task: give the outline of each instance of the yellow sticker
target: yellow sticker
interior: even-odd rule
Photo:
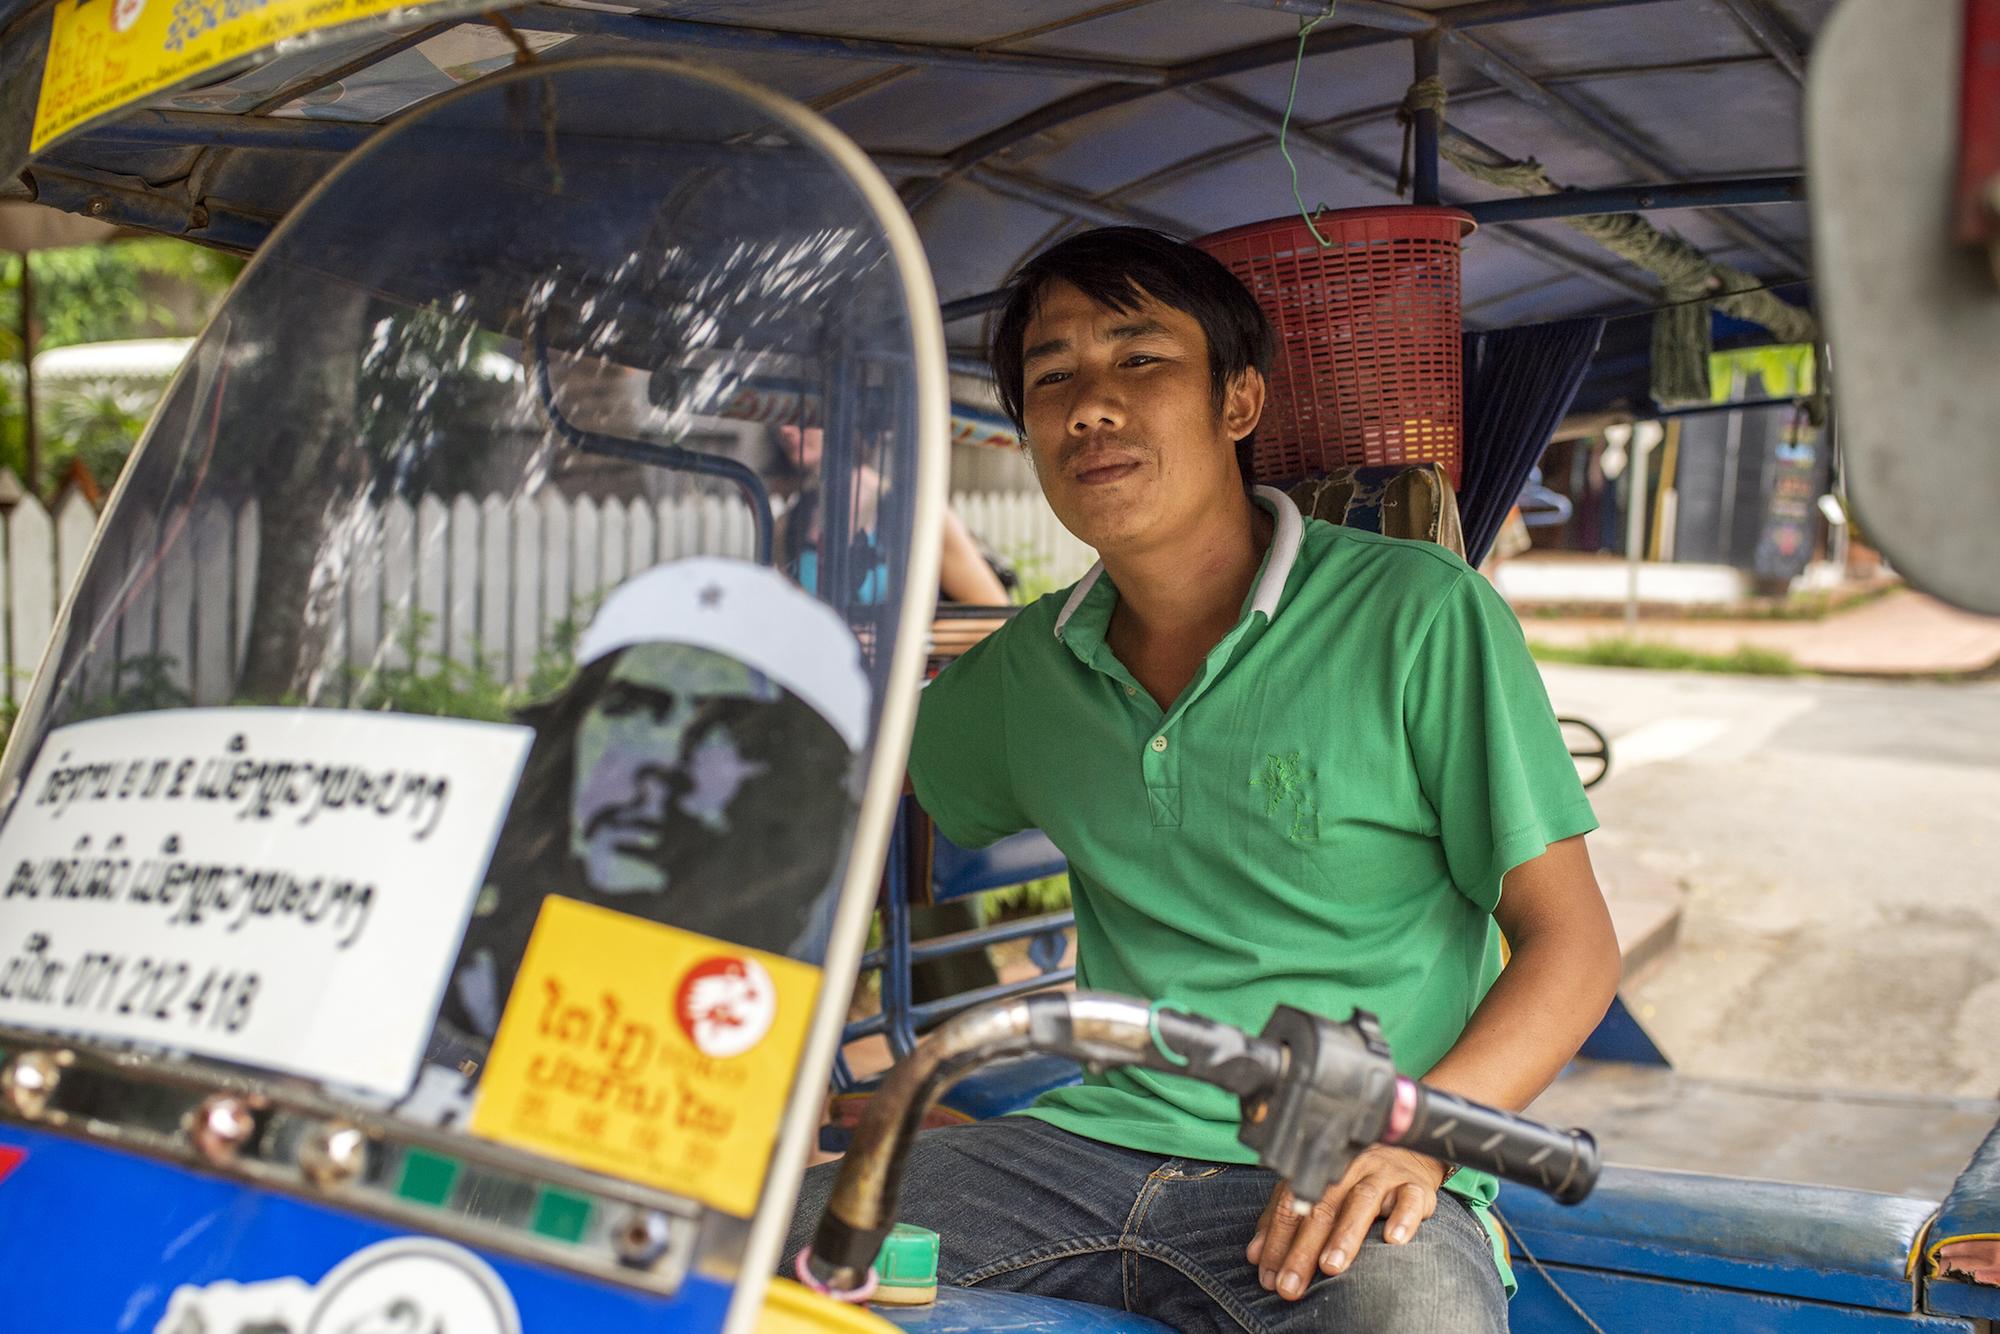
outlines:
[[[818,992],[820,970],[796,961],[552,895],[544,901],[496,1036],[472,1114],[471,1130],[481,1136],[686,1196],[743,1218],[754,1214]]]
[[[276,43],[365,18],[435,7],[422,0],[61,0],[53,10],[49,44],[31,142],[31,153],[79,125],[228,63],[266,50]],[[476,6],[462,3],[449,7],[468,11]]]

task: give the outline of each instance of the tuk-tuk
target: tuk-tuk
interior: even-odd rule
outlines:
[[[1922,1183],[1894,1193],[1857,1186],[1855,1128],[1819,1098],[1773,1096],[1714,1154],[1683,1126],[1727,1094],[1675,1076],[1620,1006],[1544,1103],[1551,1119],[1611,1125],[1602,1171],[1591,1136],[1459,1102],[1399,1073],[1366,1019],[1282,1011],[1257,1035],[1129,998],[1006,987],[925,1014],[863,1115],[806,1286],[768,1281],[827,1092],[883,876],[911,892],[900,774],[931,634],[953,373],[976,376],[979,323],[1015,261],[1078,224],[1137,221],[1202,234],[1313,204],[1282,168],[1309,157],[1332,204],[1383,203],[1404,160],[1414,203],[1467,217],[1461,308],[1475,335],[1562,320],[1552,340],[1477,344],[1465,378],[1536,386],[1511,416],[1469,391],[1453,466],[1475,558],[1567,408],[1632,392],[1644,368],[1601,317],[1644,308],[1656,358],[1706,348],[1717,298],[1737,339],[1804,321],[1809,246],[1856,242],[1803,212],[1802,182],[1720,132],[1750,113],[1798,126],[1806,48],[1831,6],[1745,0],[1498,0],[1410,7],[1360,0],[960,9],[715,3],[663,12],[571,5],[25,0],[0,12],[0,158],[43,203],[253,256],[178,376],[119,482],[0,762],[0,1247],[22,1328],[260,1330],[852,1327],[1150,1329],[1131,1313],[948,1288],[926,1307],[858,1309],[886,1267],[898,1154],[949,1084],[995,1058],[1033,1053],[1191,1072],[1238,1095],[1260,1160],[1308,1184],[1384,1136],[1504,1175],[1519,1328],[1986,1328],[2000,1296],[1969,1244],[2000,1233],[2000,1134],[1970,1143],[2000,1112],[1909,1100],[1879,1134],[1934,1147]],[[1880,0],[1852,0],[1815,59],[1866,72],[1883,39]],[[1855,497],[1883,537],[1924,528],[1909,482],[1858,467]],[[1903,87],[1954,65],[1959,14],[1889,25],[1915,45]],[[1941,563],[1991,592],[1992,538],[1964,536]],[[1447,200],[1438,162],[1530,196]],[[1993,292],[1966,288],[1956,330],[1991,330]],[[1844,339],[1870,298],[1826,274]],[[1950,504],[1977,508],[1992,465],[1971,459]],[[1566,223],[1619,218],[1613,259]],[[1642,222],[1653,208],[1681,208],[1673,238]],[[1902,156],[1951,159],[1940,131]],[[813,459],[780,427],[819,432]]]

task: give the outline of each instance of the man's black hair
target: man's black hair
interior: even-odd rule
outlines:
[[[1055,281],[1068,282],[1094,302],[1121,313],[1132,311],[1147,297],[1194,318],[1208,342],[1213,407],[1220,412],[1230,385],[1249,368],[1267,374],[1274,344],[1271,326],[1257,302],[1231,272],[1207,253],[1150,228],[1108,227],[1083,232],[1057,243],[1025,263],[1008,283],[1009,296],[993,328],[990,361],[1002,406],[1016,429],[1024,434],[1024,334],[1046,288]],[[1253,431],[1236,444],[1237,458],[1245,486],[1252,484]]]

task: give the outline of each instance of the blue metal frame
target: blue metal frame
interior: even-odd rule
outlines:
[[[881,1034],[898,1060],[914,1050],[923,1032],[959,1012],[994,1000],[1005,999],[1073,981],[1074,967],[1049,967],[1034,977],[1000,983],[921,1004],[914,1000],[911,977],[914,965],[1024,937],[1034,938],[1064,931],[1074,924],[1074,913],[1058,912],[958,933],[918,944],[911,938],[911,888],[907,876],[913,800],[906,797],[893,830],[884,877],[881,910],[883,945],[862,958],[862,971],[880,970],[881,1012],[847,1025],[843,1042]],[[1060,873],[1067,864],[1040,831],[1027,831],[975,852],[959,848],[940,835],[933,865],[934,901],[944,902]],[[835,1083],[843,1092],[862,1087],[843,1067]]]
[[[739,460],[695,451],[676,445],[611,436],[578,428],[560,411],[550,374],[546,330],[537,322],[528,339],[533,378],[538,401],[553,430],[571,446],[582,451],[728,481],[742,491],[752,513],[757,563],[767,566],[772,565],[774,545],[774,523],[768,490],[757,473]],[[836,468],[836,476],[846,475]]]

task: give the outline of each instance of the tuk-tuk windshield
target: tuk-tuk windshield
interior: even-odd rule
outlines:
[[[715,1060],[743,1051],[727,1000],[762,979],[805,1010],[824,947],[889,675],[915,503],[916,359],[903,281],[870,201],[819,143],[730,86],[636,62],[591,62],[472,89],[362,150],[272,238],[193,351],[136,454],[73,596],[8,759],[6,952],[61,964],[56,983],[0,999],[0,1024],[71,1032],[293,1076],[378,1106],[405,1105],[423,1070],[442,1072],[459,1104],[426,1093],[431,1122],[463,1116],[550,896],[679,932],[659,949],[697,939],[758,966],[691,971],[681,1016],[687,1040]],[[769,1103],[764,1152],[803,1040],[801,1018]],[[641,1163],[642,1150],[623,1145],[584,1166]],[[746,1217],[749,1198],[706,1197]]]

